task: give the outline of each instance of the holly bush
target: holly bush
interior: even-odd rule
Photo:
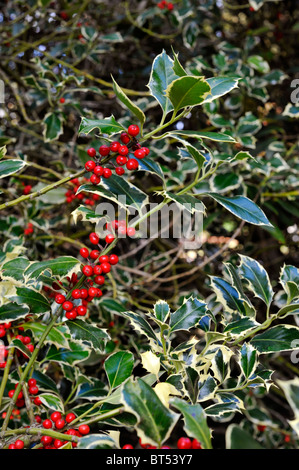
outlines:
[[[241,2],[208,0],[141,1],[6,1],[0,16],[1,44],[1,119],[0,142],[1,211],[0,398],[0,448],[121,449],[139,448],[222,449],[299,448],[299,399],[298,356],[299,337],[298,174],[298,110],[296,93],[298,12],[291,1],[246,0]]]

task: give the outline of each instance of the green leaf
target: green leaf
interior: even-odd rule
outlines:
[[[105,387],[104,383],[99,380],[95,378],[92,378],[92,382],[90,383],[85,382],[80,384],[75,397],[74,400],[78,400],[78,399],[82,400],[95,401],[99,400],[106,396],[107,393],[104,387]]]
[[[29,314],[29,308],[26,306],[21,306],[16,303],[11,302],[6,304],[5,304],[0,307],[0,323],[11,322],[19,319],[24,318]]]
[[[240,365],[243,373],[246,379],[250,378],[250,377],[255,371],[257,364],[258,355],[256,349],[253,348],[252,345],[248,344],[249,343],[244,343],[241,349],[240,354]]]
[[[25,270],[24,275],[30,279],[36,279],[42,273],[47,270],[51,271],[52,275],[59,277],[61,279],[67,276],[71,276],[73,272],[78,272],[80,269],[80,262],[76,258],[69,256],[62,256],[52,260],[34,262]]]
[[[187,131],[189,130],[183,131],[177,130],[170,132],[171,136],[173,135],[177,135],[182,136],[186,138],[201,140],[202,139],[206,139],[218,142],[228,142],[232,143],[236,142],[234,138],[229,135],[224,133],[220,133],[204,131]],[[165,135],[167,136],[167,132]]]
[[[252,436],[252,435],[235,424],[231,424],[227,429],[226,434],[226,449],[264,449]]]
[[[135,415],[137,419],[137,423],[136,428],[137,434],[143,443],[147,443],[160,446],[170,435],[178,419],[179,415],[172,412],[167,408],[163,404],[153,389],[140,378],[135,381],[132,379],[128,380],[122,387],[122,399],[125,406],[125,410]]]
[[[113,438],[108,435],[104,434],[90,434],[80,438],[79,443],[77,447],[79,449],[112,449],[116,449],[118,448]],[[109,460],[113,458],[108,456],[106,460],[108,459],[107,464]]]
[[[166,91],[166,95],[169,99],[173,106],[175,114],[176,113],[183,108],[196,106],[202,103],[211,91],[210,85],[207,83],[203,77],[191,76],[185,76],[179,78],[175,80],[167,87]]]
[[[43,132],[44,140],[45,142],[49,142],[55,140],[57,140],[59,137],[63,132],[63,122],[62,118],[60,114],[54,112],[54,113],[47,113],[43,121],[44,128]]]
[[[159,321],[163,323],[165,323],[167,319],[169,316],[170,310],[169,306],[167,302],[160,299],[160,300],[155,303],[154,308],[154,314]]]
[[[155,162],[152,158],[146,157],[142,159],[137,159],[139,158],[133,157],[138,161],[139,165],[138,169],[135,171],[145,171],[154,174],[158,176],[163,180],[164,180],[164,175],[159,163]]]
[[[43,405],[48,408],[52,411],[58,411],[62,413],[64,413],[64,407],[62,402],[59,396],[49,393],[41,393],[43,394],[39,394],[39,398],[40,398]]]
[[[106,343],[110,338],[106,331],[84,321],[76,319],[76,320],[66,322],[72,336],[72,340],[80,343],[84,343],[90,345],[95,351],[104,352]]]
[[[4,160],[0,161],[0,178],[3,178],[7,176],[15,173],[22,169],[26,164],[26,162],[22,160],[12,159],[8,160]]]
[[[135,104],[134,104],[119,86],[116,82],[112,76],[113,84],[113,88],[116,95],[119,100],[135,115],[140,122],[141,124],[141,129],[146,119],[144,114],[142,110]]]
[[[214,356],[212,360],[212,369],[215,380],[216,379],[221,383],[222,383],[230,377],[230,359],[233,353],[228,349],[224,347],[220,347]]]
[[[206,415],[203,409],[200,404],[191,405],[180,399],[176,397],[170,400],[171,405],[173,406],[183,414],[184,418],[184,429],[187,435],[199,441],[204,449],[212,449],[211,438],[211,433],[207,423]]]
[[[252,201],[246,197],[242,196],[225,197],[221,195],[214,193],[206,193],[211,197],[228,210],[236,216],[245,221],[256,225],[260,225],[273,226],[268,220],[263,211]]]
[[[119,315],[123,316],[128,319],[136,331],[147,336],[148,339],[153,340],[157,345],[158,341],[158,340],[152,328],[148,322],[140,315],[130,311],[125,311],[127,312],[119,312]]]
[[[50,361],[57,362],[59,363],[73,366],[80,362],[86,360],[90,356],[91,350],[89,350],[84,346],[75,342],[70,341],[69,344],[71,349],[64,349],[62,348],[58,349],[55,345],[51,345],[44,359],[45,362]]]
[[[204,100],[203,103],[207,103],[212,101],[228,93],[233,89],[238,87],[238,84],[239,78],[225,77],[214,77],[206,79],[206,81],[210,86],[210,92]]]
[[[231,190],[239,187],[241,183],[241,181],[240,176],[235,173],[228,172],[230,173],[220,173],[213,176],[211,180],[211,189],[219,194],[220,193],[231,191]]]
[[[241,263],[239,267],[239,272],[243,277],[248,287],[255,295],[257,297],[264,301],[268,306],[271,304],[274,293],[271,285],[269,277],[266,271],[260,263],[253,259],[247,256],[239,255],[241,259]]]
[[[113,115],[104,119],[90,119],[82,117],[80,125],[78,132],[79,133],[89,134],[92,130],[97,129],[99,130],[101,134],[105,134],[112,135],[127,130],[123,126],[116,121]]]
[[[229,333],[230,335],[237,336],[243,332],[247,331],[251,329],[255,328],[260,325],[260,324],[251,318],[245,317],[244,317],[239,320],[230,323],[224,328],[223,332],[225,333]]]
[[[32,353],[31,353],[27,347],[27,346],[24,345],[21,340],[15,338],[11,341],[10,346],[11,347],[15,347],[19,350],[28,358],[30,358]]]
[[[211,285],[213,289],[217,295],[217,301],[223,304],[225,309],[229,312],[239,312],[242,316],[246,315],[245,301],[240,296],[240,294],[235,287],[231,286],[227,281],[219,277],[211,276]]]
[[[50,377],[43,373],[38,370],[34,370],[33,375],[32,377],[37,380],[37,384],[40,389],[43,390],[49,391],[50,390],[58,394],[58,390],[55,382]]]
[[[119,351],[109,356],[104,363],[104,367],[108,378],[111,389],[115,388],[127,379],[132,373],[134,365],[134,357],[131,352],[123,351]]]
[[[151,95],[158,101],[165,115],[174,109],[170,101],[165,94],[166,90],[171,83],[178,78],[173,69],[174,61],[168,56],[163,49],[163,52],[156,57],[153,62],[151,72],[150,79],[148,85]]]
[[[38,292],[31,288],[23,287],[16,287],[16,291],[17,295],[9,296],[12,301],[20,305],[25,304],[29,306],[30,310],[36,314],[41,313],[45,313],[51,311],[51,307],[47,299],[42,295]]]
[[[11,260],[5,263],[2,267],[1,277],[3,280],[6,279],[11,279],[17,281],[24,281],[24,272],[30,263],[30,261],[26,258],[21,256]]]
[[[206,315],[207,309],[207,305],[203,302],[197,299],[190,298],[174,312],[170,316],[170,332],[182,330],[188,330],[196,326],[202,317]]]
[[[173,201],[174,201],[180,206],[184,209],[188,211],[189,213],[193,214],[197,212],[204,214],[205,212],[205,207],[202,202],[197,199],[194,196],[186,194],[179,195],[173,194],[175,193],[165,191],[164,193],[166,197],[167,197]]]
[[[247,61],[253,68],[262,73],[266,73],[270,71],[270,68],[268,62],[264,60],[261,56],[257,55],[253,55],[248,57]]]
[[[68,341],[65,335],[66,331],[65,332],[65,327],[58,326],[54,326],[48,334],[45,340],[45,344],[54,344],[58,347],[62,347],[68,349],[69,345]],[[33,322],[28,322],[22,323],[22,327],[26,330],[30,330],[36,340],[40,340],[40,339],[47,328],[47,325],[42,323]]]
[[[288,301],[290,302],[295,298],[299,297],[299,269],[291,265],[284,265],[281,271],[280,276],[280,282],[288,296]]]
[[[299,328],[294,326],[288,325],[279,325],[273,327],[258,335],[253,338],[250,343],[258,352],[263,353],[270,353],[277,352],[286,351],[298,348],[299,340]]]

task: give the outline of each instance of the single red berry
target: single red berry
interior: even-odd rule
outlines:
[[[77,315],[77,310],[73,309],[73,310],[66,312],[66,314],[65,315],[68,320],[72,320],[71,321],[76,319]]]
[[[72,422],[75,418],[76,420],[76,415],[73,413],[71,412],[67,414],[65,419],[68,424]]]
[[[87,308],[84,306],[82,305],[77,307],[77,312],[79,316],[85,316],[87,312]]]
[[[37,386],[33,386],[28,388],[29,394],[33,395],[37,395],[39,391],[39,388]]]
[[[96,150],[93,148],[89,148],[87,151],[88,156],[92,158],[94,158],[96,155]]]
[[[57,294],[55,297],[55,302],[59,304],[63,304],[64,303],[66,299],[64,295],[62,294]]]
[[[50,419],[45,419],[42,424],[44,425],[42,426],[46,429],[51,429],[52,427],[52,423]]]
[[[110,147],[106,145],[102,145],[101,147],[100,145],[99,152],[101,156],[108,156],[110,152]]]
[[[97,185],[101,182],[101,178],[98,176],[94,174],[92,174],[90,178],[90,182],[95,185]]]
[[[113,254],[111,254],[109,258],[109,263],[112,265],[116,265],[119,261],[119,259],[117,255]]]
[[[105,283],[105,279],[104,276],[99,275],[97,276],[96,276],[94,280],[96,284],[101,285],[103,285]]]
[[[56,429],[63,429],[66,423],[64,419],[60,418],[56,420],[55,425]]]
[[[135,137],[139,134],[140,130],[138,126],[136,125],[130,125],[128,128],[128,134],[134,137]]]
[[[57,449],[61,447],[65,444],[65,442],[60,440],[61,439],[55,439],[54,442],[54,447]]]
[[[105,263],[109,262],[109,256],[107,255],[101,255],[99,259],[100,264],[101,263]]]
[[[141,150],[143,150],[145,154],[145,156],[148,156],[150,152],[149,148],[145,147],[141,147]]]
[[[97,294],[97,288],[93,287],[91,287],[88,289],[88,293],[90,297],[95,297]]]
[[[38,406],[40,406],[42,403],[41,399],[39,398],[41,397],[36,397],[34,400],[34,404]]]
[[[134,449],[134,447],[130,444],[126,444],[121,448],[124,449]]]
[[[81,298],[81,294],[80,289],[74,289],[72,292],[72,297],[75,299],[79,299]]]
[[[65,99],[66,98],[62,97],[59,99],[60,103],[63,103],[61,104],[65,103]]]
[[[63,310],[67,311],[71,311],[73,308],[74,307],[72,302],[70,301],[66,301],[62,304]]]
[[[122,166],[126,164],[128,160],[126,156],[119,155],[116,157],[116,161],[117,165],[118,165]]]
[[[82,270],[83,274],[88,277],[92,276],[93,274],[93,267],[89,265],[87,265],[82,268]]]
[[[61,413],[56,411],[57,412],[53,412],[51,415],[51,420],[54,422],[58,421],[57,420],[62,418],[62,417]]]
[[[103,177],[107,179],[111,177],[112,175],[112,173],[111,169],[107,168],[104,168],[103,173]]]
[[[32,344],[28,344],[27,347],[31,353],[34,351],[34,345]]]
[[[45,446],[50,445],[52,443],[53,439],[51,436],[49,436],[45,435],[41,437],[41,443]]]
[[[130,141],[131,140],[129,135],[125,132],[123,132],[120,137],[121,142],[124,144],[128,144]]]
[[[13,444],[9,444],[8,449],[16,449],[15,444],[11,443]]]
[[[24,447],[24,442],[22,440],[18,439],[19,440],[16,440],[14,444],[15,444],[15,449],[23,449]]]
[[[129,150],[127,146],[126,145],[122,145],[120,146],[118,151],[120,155],[125,156],[129,153]]]
[[[80,434],[85,435],[89,433],[90,431],[90,429],[88,425],[81,424],[83,425],[80,425],[78,429],[80,433]]]
[[[266,430],[266,426],[264,425],[258,425],[257,427],[258,431],[263,432]]]
[[[98,165],[94,168],[93,172],[96,176],[100,177],[103,176],[104,168],[102,166]]]
[[[106,234],[105,241],[108,245],[109,244],[112,243],[115,239],[114,235],[112,234],[108,234],[107,236]]]
[[[4,323],[4,328],[7,329],[11,328],[11,322],[8,322]]]
[[[125,172],[124,168],[120,167],[116,167],[115,170],[116,174],[120,176],[122,176]]]
[[[81,289],[80,292],[80,298],[82,299],[86,299],[88,297],[88,293],[87,289]]]
[[[201,443],[196,439],[193,439],[192,444],[192,449],[202,449]]]
[[[23,344],[26,345],[30,344],[31,340],[32,339],[28,336],[24,336],[26,337],[23,337]]]
[[[70,435],[77,436],[77,431],[74,429],[70,429],[64,434]],[[69,413],[72,414],[74,413]]]
[[[190,449],[192,448],[192,444],[191,439],[190,439],[187,437],[181,437],[177,442],[177,448],[180,449]]]
[[[128,227],[127,230],[127,235],[131,237],[135,236],[136,232],[135,228],[133,227]]]
[[[98,258],[100,254],[101,253],[97,250],[92,250],[90,253],[90,258],[94,260]]]
[[[110,150],[113,152],[118,152],[119,146],[120,148],[120,143],[117,141],[115,141],[111,143],[110,146]]]
[[[37,382],[36,379],[32,378],[28,380],[28,386],[31,387],[31,386],[35,386]]]
[[[96,163],[94,161],[90,160],[86,162],[85,165],[85,169],[90,172],[91,171],[93,171],[96,165]]]
[[[95,275],[99,275],[102,274],[102,269],[100,265],[95,265],[97,266],[94,266],[93,270]]]
[[[133,170],[137,170],[139,165],[138,161],[135,159],[132,158],[128,160],[126,164],[126,168],[131,171]]]
[[[24,195],[28,195],[31,191],[32,187],[31,185],[26,185],[23,189],[23,193]],[[31,227],[27,227],[27,229],[33,228]]]
[[[173,3],[169,2],[168,1],[167,7],[169,11],[171,11],[175,8],[174,7]]]
[[[37,415],[35,416],[35,420],[39,425],[42,421],[42,420],[41,416]]]
[[[97,234],[93,232],[93,234],[92,232],[89,236],[89,239],[92,244],[98,244],[100,239],[98,235]]]
[[[146,155],[143,149],[142,148],[140,149],[135,150],[134,155],[136,158],[143,159]]]
[[[103,263],[101,264],[102,272],[106,274],[110,272],[111,268],[111,265],[108,263]]]
[[[284,440],[285,443],[289,443],[291,441],[291,437],[289,435],[285,435]]]
[[[8,393],[8,397],[11,398],[13,398],[15,391],[16,390],[10,390]]]

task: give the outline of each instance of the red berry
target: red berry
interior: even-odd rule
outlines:
[[[53,412],[51,415],[51,420],[54,422],[58,421],[57,420],[62,418],[62,417],[61,413],[56,411],[57,412]]]
[[[191,439],[190,439],[187,437],[181,437],[177,442],[177,448],[180,449],[190,449],[192,448],[192,444]]]
[[[38,415],[35,416],[35,420],[39,425],[42,421],[42,420],[40,416]]]
[[[37,395],[39,391],[39,388],[37,386],[33,386],[28,388],[29,394],[33,395]]]
[[[135,228],[133,227],[128,227],[127,230],[127,235],[131,237],[135,236],[136,232]]]
[[[1,327],[0,328],[0,338],[4,337],[6,335],[6,331],[3,326]]]
[[[110,152],[110,147],[106,145],[102,145],[101,147],[100,145],[99,152],[101,156],[108,156]]]
[[[107,168],[104,168],[103,173],[103,177],[107,179],[111,177],[112,175],[112,173],[111,169]]]
[[[65,315],[68,320],[75,320],[77,316],[77,312],[74,308],[74,310],[68,311]]]
[[[101,263],[105,263],[109,262],[109,256],[107,255],[102,255],[101,257],[100,255],[99,262]]]
[[[65,419],[67,423],[71,423],[75,418],[76,420],[76,415],[73,413],[71,412],[67,414]]]
[[[88,289],[88,293],[90,297],[95,297],[97,294],[97,288],[93,287],[91,287]]]
[[[27,347],[31,353],[34,351],[34,345],[32,344],[28,344]]]
[[[125,132],[123,132],[120,137],[120,141],[121,140],[123,144],[128,144],[130,141],[131,140],[129,135]]]
[[[192,449],[202,449],[201,443],[196,439],[193,439],[192,444]]]
[[[106,234],[105,240],[107,244],[108,244],[112,243],[115,239],[116,238],[112,235],[114,234],[108,234],[107,236]]]
[[[98,165],[94,168],[93,172],[95,175],[99,177],[103,175],[104,169],[102,166]]]
[[[54,442],[54,447],[57,449],[63,446],[65,442],[60,440],[61,439],[55,439]]]
[[[89,148],[87,151],[88,156],[92,158],[94,158],[96,155],[96,150],[93,148]]]
[[[97,266],[94,266],[93,270],[95,275],[99,275],[102,274],[102,269],[100,265],[95,265]]]
[[[140,149],[135,150],[134,155],[136,158],[143,159],[146,155],[143,149],[142,148]]]
[[[92,276],[93,274],[93,267],[89,265],[87,265],[82,268],[82,270],[83,274],[88,277]]]
[[[67,311],[71,311],[73,308],[74,307],[72,302],[70,301],[66,301],[62,304],[63,310]]]
[[[139,134],[140,130],[138,126],[136,125],[130,125],[128,128],[128,134],[134,137],[135,137]]]
[[[11,322],[8,322],[4,323],[4,328],[7,329],[11,328]]]
[[[38,406],[40,406],[42,403],[41,399],[39,398],[41,397],[36,397],[34,400],[34,404]]]
[[[86,162],[85,165],[85,169],[90,172],[91,171],[93,171],[96,165],[96,163],[94,161],[90,160]]]
[[[32,378],[28,380],[28,386],[30,387],[35,386],[37,382],[36,383],[36,379]]]
[[[30,344],[31,340],[32,339],[28,336],[24,336],[26,337],[23,337],[23,344],[26,345]]]
[[[101,182],[101,178],[95,174],[92,174],[90,178],[90,182],[95,185],[97,185]]]
[[[108,263],[103,263],[101,264],[102,272],[106,274],[110,272],[111,268],[111,265]]]
[[[10,390],[8,393],[9,398],[13,398],[15,391],[16,390]]]
[[[81,294],[80,289],[76,289],[72,291],[72,297],[75,299],[79,299],[81,298]]]
[[[92,244],[98,244],[100,239],[99,240],[99,236],[95,233],[94,232],[89,235],[89,239]]]
[[[87,289],[81,289],[80,292],[80,298],[82,299],[86,299],[88,297],[88,293]]]
[[[289,443],[291,441],[291,437],[289,435],[285,435],[284,440],[284,442]]]
[[[96,284],[101,285],[103,285],[105,283],[105,279],[104,276],[99,275],[97,276],[96,276],[94,280]]]
[[[118,151],[121,156],[126,156],[129,152],[129,150],[127,146],[126,145],[122,145],[120,146]]]
[[[110,150],[113,152],[118,152],[119,146],[120,148],[120,143],[117,141],[115,141],[111,143],[110,146]]]
[[[125,165],[128,159],[127,158],[127,157],[120,155],[119,154],[116,158],[116,163],[121,166]]]
[[[173,3],[169,2],[168,1],[167,7],[169,11],[172,11],[174,7]]]
[[[55,425],[56,429],[63,429],[66,423],[64,419],[60,418],[56,420]]]
[[[116,174],[120,176],[122,176],[125,172],[125,170],[121,167],[116,167],[115,170]]]
[[[141,147],[141,150],[143,150],[145,154],[145,156],[148,156],[150,152],[150,150],[146,147]]]
[[[41,443],[45,446],[50,445],[52,443],[53,439],[51,436],[49,436],[45,435],[41,437]]]
[[[89,433],[90,431],[90,429],[88,425],[81,424],[83,425],[80,425],[78,429],[80,433],[80,434],[85,435]]]
[[[134,448],[131,444],[127,444],[123,446],[122,449],[134,449]]]
[[[23,194],[26,195],[27,195],[31,192],[32,186],[30,185],[26,185],[23,190]],[[31,228],[33,227],[28,227],[28,229]]]
[[[138,169],[139,164],[137,160],[132,158],[133,159],[129,159],[126,164],[126,168],[131,171],[134,170]]]
[[[65,98],[61,97],[59,100],[61,104],[62,102],[62,105],[65,101]]]
[[[22,440],[18,439],[19,440],[16,440],[14,444],[15,444],[15,449],[23,449],[24,447],[24,442]]]
[[[52,423],[50,419],[45,419],[42,424],[44,425],[42,426],[46,429],[51,429],[52,427]]]
[[[94,260],[98,258],[100,254],[101,253],[97,250],[92,250],[90,253],[90,258]]]
[[[87,311],[87,308],[86,307],[82,305],[83,306],[78,306],[77,308],[77,312],[79,316],[83,316],[86,315]]]
[[[57,294],[55,297],[55,302],[59,304],[63,304],[64,303],[66,299],[64,295],[62,294]]]
[[[9,444],[8,449],[16,449],[15,444],[11,443],[13,444]]]
[[[263,432],[266,430],[266,426],[264,425],[258,425],[257,427],[258,431]]]
[[[116,265],[118,263],[119,259],[117,255],[113,254],[111,255],[110,255],[109,259],[109,263],[112,265]]]

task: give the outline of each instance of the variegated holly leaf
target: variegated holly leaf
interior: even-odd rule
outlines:
[[[181,330],[188,330],[196,326],[199,322],[202,317],[206,315],[207,311],[207,305],[203,302],[197,299],[189,298],[174,312],[170,316],[170,323],[169,321],[170,329],[170,333]]]
[[[122,401],[126,411],[135,415],[137,419],[136,429],[138,437],[140,438],[143,443],[148,443],[152,445],[161,446],[164,441],[168,439],[179,417],[179,415],[169,410],[161,401],[153,389],[140,378],[135,381],[130,379],[122,385]]]
[[[286,381],[277,380],[278,386],[282,389],[289,404],[294,414],[295,419],[288,422],[294,430],[299,437],[299,378],[295,377],[294,379]]]
[[[248,287],[255,295],[257,297],[264,301],[268,307],[271,303],[273,298],[274,293],[272,288],[268,274],[261,264],[255,260],[247,256],[239,255],[241,259],[241,263],[239,267],[239,272],[243,277]]]
[[[226,449],[263,449],[259,442],[254,439],[251,434],[235,424],[231,424],[227,429],[226,434]]]
[[[29,266],[30,262],[26,257],[22,256],[21,256],[7,262],[3,264],[1,274],[1,278],[4,279],[10,279],[16,281],[24,282],[24,272],[28,266]]]
[[[42,403],[45,407],[50,409],[52,411],[58,411],[62,413],[64,413],[64,407],[63,403],[61,399],[58,395],[56,395],[49,393],[43,393],[38,395]]]
[[[294,299],[298,297],[299,297],[299,269],[291,265],[284,265],[281,271],[280,276],[280,282],[288,296],[288,302],[290,302]]]
[[[132,353],[127,351],[118,351],[108,357],[104,363],[104,368],[106,372],[111,390],[117,387],[129,377],[131,376],[133,370],[134,364],[134,357]]]
[[[16,303],[19,305],[23,305],[23,304],[27,305],[34,314],[38,314],[45,313],[51,311],[51,307],[47,299],[41,294],[37,291],[32,288],[26,287],[16,287],[16,295],[11,295],[8,297],[11,301]]]
[[[123,126],[116,121],[113,115],[104,119],[90,119],[82,117],[78,132],[79,133],[89,134],[92,130],[96,129],[100,131],[101,134],[105,134],[112,135],[127,130]]]
[[[24,273],[24,276],[30,279],[37,279],[41,274],[47,270],[51,271],[52,275],[57,277],[61,279],[67,276],[70,276],[80,270],[80,262],[76,258],[69,256],[62,256],[52,260],[42,261],[31,263],[29,267],[28,266]]]
[[[117,97],[125,106],[127,108],[136,116],[139,121],[141,125],[141,130],[142,128],[146,118],[142,110],[134,103],[131,100],[119,86],[116,82],[112,76],[113,84],[113,89]]]
[[[69,335],[64,325],[61,326],[54,326],[50,331],[46,337],[44,341],[47,344],[53,344],[58,347],[62,347],[68,349],[70,348],[68,340]],[[29,321],[31,322],[26,322],[21,325],[25,330],[30,330],[32,333],[35,340],[39,341],[47,328],[47,325],[40,322],[35,322]]]
[[[251,345],[247,343],[244,343],[240,351],[240,355],[239,360],[240,366],[245,378],[248,379],[253,375],[257,366],[258,354],[257,350]]]
[[[81,437],[78,444],[77,448],[80,449],[118,449],[119,447],[116,442],[112,437],[107,434],[90,434],[86,436]],[[113,457],[109,456],[106,459],[107,464],[113,464]]]
[[[107,392],[105,388],[105,384],[98,379],[94,378],[89,382],[85,382],[80,384],[78,388],[75,396],[72,401],[79,400],[98,401],[107,395]]]
[[[4,160],[0,161],[0,178],[3,178],[19,171],[26,165],[26,162],[22,160],[12,159],[8,159],[10,160]]]
[[[91,354],[91,350],[84,345],[71,341],[69,342],[70,349],[58,348],[52,344],[46,354],[43,360],[46,362],[59,362],[57,363],[73,366],[89,358],[90,354]]]
[[[184,76],[174,80],[168,86],[166,90],[166,95],[171,102],[175,113],[184,108],[197,106],[203,102],[207,97],[211,91],[211,88],[207,81],[203,77],[195,76]]]
[[[80,343],[89,345],[93,349],[100,352],[104,352],[106,343],[110,338],[105,329],[101,329],[94,325],[84,321],[76,319],[76,320],[66,322],[67,328],[68,326],[73,341]]]
[[[2,323],[11,322],[19,319],[24,318],[29,314],[29,307],[25,305],[21,306],[16,303],[11,302],[5,304],[0,307],[0,324]]]
[[[263,353],[269,353],[285,351],[292,350],[298,348],[299,340],[299,328],[291,325],[277,325],[255,336],[250,342],[250,343],[258,352]]]

